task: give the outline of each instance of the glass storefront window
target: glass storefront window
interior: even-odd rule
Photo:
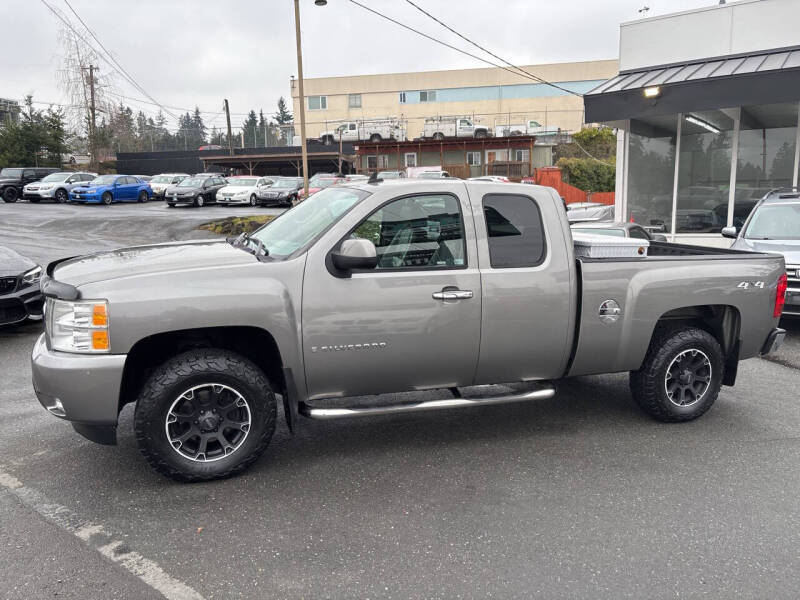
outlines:
[[[741,107],[739,145],[737,166],[734,217],[733,224],[740,227],[748,215],[753,205],[771,189],[791,186],[793,182],[796,152],[796,142],[798,115],[798,102]]]
[[[727,223],[732,155],[735,110],[724,110],[693,111],[682,115],[679,155],[676,221],[676,233],[718,233]]]
[[[673,188],[676,151],[677,125],[677,114],[640,120],[632,119],[630,125],[628,168],[627,210],[626,220],[632,220],[644,226],[664,226],[663,231],[671,232]]]

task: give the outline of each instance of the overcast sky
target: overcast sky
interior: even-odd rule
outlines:
[[[229,99],[232,113],[243,113],[251,108],[274,112],[278,96],[289,96],[289,76],[297,74],[292,0],[67,0],[123,67],[162,105],[199,108],[218,114],[225,96]],[[647,4],[650,16],[716,4],[713,0],[414,0],[421,6],[455,29],[515,64],[527,64],[613,58],[618,56],[619,23],[639,18],[638,10]],[[481,67],[486,65],[393,25],[346,0],[330,0],[326,7],[317,7],[312,0],[300,0],[305,77]],[[0,0],[5,18],[0,56],[0,97],[20,99],[31,93],[37,101],[65,103],[66,98],[56,81],[63,54],[57,36],[62,25],[40,0]],[[444,29],[403,0],[359,0],[374,9],[475,54],[477,50]],[[91,40],[63,0],[46,0],[69,17],[75,28]],[[137,99],[143,96],[117,76],[117,91]],[[153,115],[158,107],[130,100],[129,105]],[[222,127],[225,118],[208,114],[205,120]],[[235,114],[231,120],[236,127],[242,118]],[[112,71],[105,62],[100,69]]]

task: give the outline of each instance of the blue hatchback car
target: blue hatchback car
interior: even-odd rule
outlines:
[[[70,190],[69,199],[72,202],[99,203],[108,205],[114,202],[146,202],[152,198],[152,190],[149,184],[133,176],[118,175],[101,175],[88,183]]]

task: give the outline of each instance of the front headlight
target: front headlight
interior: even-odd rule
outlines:
[[[48,190],[53,188],[53,184],[43,184],[45,185],[41,185],[40,189],[43,190]]]
[[[52,349],[58,351],[77,353],[110,353],[109,333],[108,304],[106,300],[84,301],[67,301],[48,298],[46,306],[47,328]]]
[[[37,283],[41,279],[42,271],[42,267],[38,266],[24,273],[21,279],[24,285],[31,285]]]

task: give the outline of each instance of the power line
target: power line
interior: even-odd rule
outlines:
[[[66,5],[88,32],[95,41],[99,44],[102,49],[115,65],[119,68],[118,72],[121,71],[130,83],[140,92],[155,103],[171,116],[176,119],[178,118],[154,99],[127,71],[113,56],[106,48],[93,31],[83,20],[71,5],[68,0],[64,0]]]
[[[541,83],[539,79],[527,73],[522,73],[491,61],[445,42],[405,24],[393,18],[383,14],[355,0],[349,0],[351,3],[380,17],[430,40],[436,43],[480,61],[513,74],[519,76]]]
[[[479,49],[520,72],[519,74],[525,76],[529,76],[542,84],[547,85],[576,96],[582,97],[582,94],[568,89],[548,81],[508,61],[470,39],[452,28],[433,15],[422,8],[411,0],[406,0],[406,2],[446,29]]]

